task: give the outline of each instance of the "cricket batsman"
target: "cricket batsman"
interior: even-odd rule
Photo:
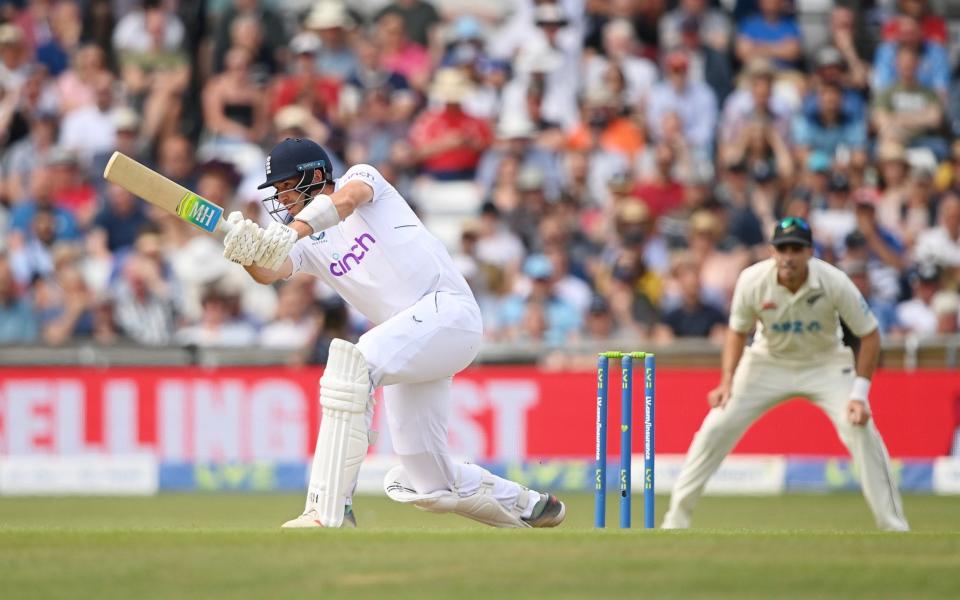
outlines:
[[[234,212],[227,219],[233,226],[224,241],[224,257],[242,265],[257,282],[268,285],[303,271],[323,280],[375,325],[356,344],[334,339],[320,384],[321,423],[303,514],[283,524],[283,528],[356,527],[351,501],[361,464],[372,441],[373,390],[381,385],[391,437],[400,463],[386,475],[385,488],[389,498],[433,512],[451,512],[497,527],[553,527],[564,521],[565,507],[555,496],[539,493],[494,475],[477,465],[454,463],[449,455],[447,433],[452,376],[472,363],[481,344],[482,326],[479,305],[442,243],[429,232],[394,187],[369,165],[355,165],[334,181],[329,157],[321,146],[310,140],[286,138],[271,151],[266,162],[266,179],[260,188],[274,187],[277,192],[264,200],[276,222],[266,229]]]
[[[827,413],[852,457],[861,477],[863,492],[880,530],[905,531],[909,529],[898,490],[892,476],[888,453],[871,416],[868,397],[881,346],[877,321],[852,281],[840,269],[813,257],[811,226],[802,218],[788,217],[777,223],[772,240],[772,257],[743,270],[736,284],[722,358],[722,380],[706,397],[711,409],[694,438],[674,487],[663,527],[668,529],[689,528],[693,509],[707,481],[752,422],[769,409],[789,398],[803,395]],[[861,341],[856,365],[851,350],[841,344],[840,318]],[[746,347],[748,333],[756,327],[752,346]]]

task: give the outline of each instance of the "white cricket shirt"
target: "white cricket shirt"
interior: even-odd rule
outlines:
[[[334,183],[336,191],[351,180],[361,181],[373,188],[373,198],[335,226],[299,240],[290,253],[294,274],[303,271],[319,277],[375,325],[411,306],[427,294],[438,291],[448,291],[473,296],[467,283],[456,267],[444,245],[428,231],[396,189],[373,166],[360,164],[352,167]]]
[[[879,326],[867,303],[853,283],[841,270],[819,259],[811,258],[808,264],[809,270],[807,281],[794,294],[777,282],[777,272],[775,260],[771,258],[748,267],[740,275],[736,283],[729,322],[730,329],[746,334],[757,324],[751,351],[780,358],[797,359],[813,361],[830,359],[842,346],[842,336],[839,318],[843,320],[855,335],[862,336],[870,333]]]

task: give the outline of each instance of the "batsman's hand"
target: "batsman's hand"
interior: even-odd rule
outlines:
[[[227,217],[227,221],[233,226],[224,239],[224,249],[223,256],[228,259],[243,266],[249,266],[254,262],[263,232],[260,226],[252,221],[244,218],[239,211],[234,211]]]
[[[708,403],[711,408],[718,408],[722,409],[726,406],[730,399],[731,393],[731,385],[726,383],[722,383],[708,393],[707,398]]]
[[[864,401],[858,400],[850,400],[848,404],[847,411],[848,420],[854,425],[863,426],[867,424],[871,417],[869,409]]]
[[[279,269],[295,244],[298,240],[298,233],[289,226],[274,222],[262,234],[253,262],[258,266],[275,271]]]

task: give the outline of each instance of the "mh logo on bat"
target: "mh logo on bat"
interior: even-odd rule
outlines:
[[[222,215],[222,208],[191,192],[185,195],[177,205],[176,212],[182,219],[202,229],[211,233],[215,232]]]

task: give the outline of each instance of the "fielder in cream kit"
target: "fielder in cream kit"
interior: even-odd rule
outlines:
[[[812,257],[812,236],[808,222],[791,216],[778,223],[772,239],[772,257],[743,270],[736,283],[728,331],[723,351],[721,384],[707,395],[711,408],[691,444],[681,472],[675,484],[663,528],[689,528],[694,507],[706,483],[748,427],[767,410],[787,399],[798,396],[808,398],[827,414],[850,453],[859,472],[865,498],[880,530],[908,531],[900,496],[891,472],[889,456],[871,416],[868,399],[870,383],[879,356],[880,342],[877,322],[858,290],[844,273],[828,263]],[[855,362],[852,350],[841,343],[840,318],[860,340],[859,354]],[[752,346],[746,347],[748,333],[755,329]]]
[[[471,364],[483,337],[480,311],[473,294],[442,243],[429,233],[395,188],[370,165],[355,165],[334,182],[329,157],[319,145],[307,139],[286,139],[272,150],[266,164],[266,180],[260,188],[274,187],[277,193],[264,200],[276,221],[265,229],[233,212],[227,219],[233,226],[225,239],[224,256],[244,266],[254,279],[266,285],[303,271],[322,279],[375,325],[354,344],[334,339],[320,384],[321,422],[303,515],[282,524],[284,528],[356,526],[351,502],[360,467],[372,438],[373,390],[381,386],[391,438],[400,464],[387,474],[384,484],[388,497],[433,512],[452,512],[497,527],[553,527],[563,522],[566,507],[555,496],[542,494],[496,476],[476,465],[452,462],[448,451],[447,428],[452,376]]]

